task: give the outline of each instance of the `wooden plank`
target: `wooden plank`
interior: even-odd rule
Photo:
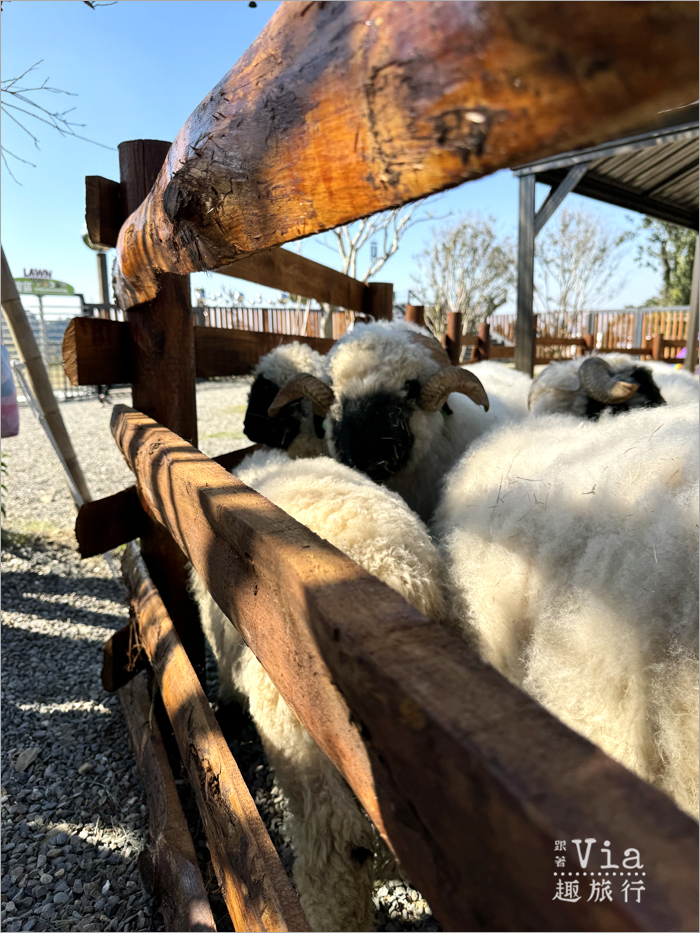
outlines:
[[[142,785],[146,789],[151,845],[139,855],[139,870],[146,876],[164,920],[166,931],[210,931],[216,933],[216,927],[197,860],[194,847],[183,811],[158,725],[152,715],[145,675],[141,674],[119,690],[118,695],[126,721]]]
[[[490,355],[490,327],[488,323],[483,322],[479,325],[477,339],[473,347],[471,355],[471,362],[480,362],[478,361],[489,359]]]
[[[565,346],[587,347],[588,344],[584,338],[568,337],[537,337],[535,341],[536,347]]]
[[[85,385],[130,383],[134,376],[129,329],[125,322],[108,321],[95,318],[73,318],[66,330],[63,340],[63,359],[64,369],[72,385]],[[280,334],[267,334],[255,331],[201,326],[194,326],[195,368],[197,378],[207,378],[249,374],[262,356],[281,344],[296,342],[306,343],[322,354],[326,354],[334,343],[331,339]]]
[[[293,711],[342,772],[379,829],[389,839],[410,878],[425,895],[445,929],[697,929],[697,824],[679,811],[666,796],[642,782],[564,726],[477,658],[470,646],[420,615],[388,587],[170,432],[139,413],[115,405],[111,429],[130,467],[137,474],[144,504],[154,518],[165,524],[194,564],[219,606],[236,624]],[[554,841],[585,837],[610,841],[614,853],[635,845],[644,855],[646,888],[643,903],[581,901],[574,910],[554,897]],[[603,870],[597,847],[591,855],[590,870]]]
[[[280,334],[266,334],[261,332],[209,327],[194,327],[194,334],[197,376],[206,378],[247,374],[251,372],[261,357],[279,345],[297,342],[308,344],[320,353],[324,354],[328,352],[334,343],[332,339]]]
[[[88,234],[93,246],[105,249],[116,247],[120,228],[124,220],[125,216],[122,205],[120,183],[99,176],[86,176],[86,212],[85,216]]]
[[[696,97],[698,9],[694,4],[660,2],[613,4],[422,2],[387,3],[365,0],[351,3],[284,3],[242,58],[198,106],[179,133],[147,202],[126,220],[119,236],[116,291],[123,309],[155,297],[161,272],[185,273],[228,266],[240,254],[258,252],[402,204],[496,170],[614,138],[663,121],[658,112]]]
[[[278,289],[321,302],[326,302],[349,310],[363,312],[368,285],[289,250],[273,248],[241,259],[216,271],[222,274],[250,281],[264,286]]]
[[[75,533],[81,558],[85,558],[101,554],[141,536],[148,528],[148,519],[139,501],[135,486],[132,486],[113,495],[87,503],[80,508],[75,522]]]
[[[588,170],[588,164],[582,163],[572,167],[567,173],[564,179],[557,185],[551,188],[545,200],[535,216],[534,223],[534,236],[536,237],[557,209],[563,202],[568,194],[574,190],[579,182],[584,176]]]
[[[130,383],[133,375],[133,368],[130,349],[129,329],[127,323],[84,317],[75,317],[69,323],[64,334],[62,346],[64,371],[72,385],[89,385]]]
[[[173,626],[172,621],[136,547],[132,543],[124,555],[123,570],[131,595],[131,602],[138,622],[139,636],[157,677],[164,705],[172,726],[205,828],[213,865],[235,928],[248,931],[308,930],[308,923],[245,783],[224,739],[204,693]]]
[[[530,376],[533,375],[535,352],[535,319],[533,314],[534,272],[535,177],[531,175],[519,178],[519,205],[517,295],[515,333],[515,361],[516,369]]]

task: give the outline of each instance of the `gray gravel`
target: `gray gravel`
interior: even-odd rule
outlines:
[[[3,588],[2,899],[0,921],[6,930],[163,930],[162,921],[135,868],[139,850],[148,843],[145,799],[128,745],[125,725],[117,699],[105,693],[100,682],[102,647],[109,634],[126,623],[125,593],[102,558],[79,561],[73,537],[75,512],[62,469],[43,431],[27,407],[22,406],[20,435],[2,441],[8,467],[2,562]],[[112,407],[91,399],[61,403],[61,411],[94,499],[128,487],[134,481],[108,430]],[[293,865],[293,853],[283,832],[286,804],[274,781],[255,731],[247,717],[229,708],[216,713],[288,873]],[[245,378],[197,385],[199,447],[210,456],[250,445],[241,428],[251,378]],[[396,879],[376,884],[377,930],[441,930],[419,893]],[[191,794],[176,774],[219,929],[232,929],[208,860],[206,842]],[[216,669],[210,656],[208,667],[209,698],[216,710]],[[129,390],[115,390],[111,401],[130,404]]]

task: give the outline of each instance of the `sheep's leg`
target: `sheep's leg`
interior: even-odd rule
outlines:
[[[249,653],[244,674],[251,715],[262,740],[270,764],[274,770],[278,786],[287,799],[292,817],[289,834],[295,852],[294,881],[312,930],[325,931],[371,930],[373,926],[374,912],[372,893],[374,875],[372,826],[360,809],[346,782],[289,709],[253,655]]]

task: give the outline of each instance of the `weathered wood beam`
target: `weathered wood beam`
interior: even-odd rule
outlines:
[[[534,231],[535,211],[535,176],[520,176],[519,183],[518,254],[517,277],[517,292],[515,334],[515,363],[516,369],[532,377],[534,368],[535,350],[535,318],[533,309],[534,293],[534,249],[535,235]]]
[[[107,249],[116,247],[120,228],[126,216],[123,209],[121,198],[121,192],[119,183],[100,176],[86,176],[86,224],[89,238],[94,246]]]
[[[697,237],[695,246],[691,284],[691,290],[686,345],[686,357],[682,367],[693,374],[698,361],[698,332],[700,325],[700,237]]]
[[[339,306],[345,309],[363,313],[368,289],[365,283],[288,250],[274,248],[244,258],[218,269],[218,273],[249,281],[268,287]]]
[[[568,171],[565,177],[558,185],[551,188],[545,200],[535,215],[534,224],[534,234],[535,238],[565,199],[567,195],[573,191],[588,171],[588,164],[583,163],[574,166]]]
[[[172,621],[136,547],[133,543],[128,547],[123,560],[123,573],[131,594],[131,601],[137,620],[140,639],[156,674],[164,706],[173,728],[205,828],[213,865],[235,928],[248,931],[308,930],[308,923],[245,783],[225,741],[204,693],[173,626]]]
[[[160,277],[158,294],[150,300],[127,310],[126,315],[133,375],[131,380],[133,404],[193,444],[197,445],[196,382],[193,323],[188,275],[165,274]],[[196,607],[188,592],[186,564],[181,552],[168,533],[158,523],[150,523],[140,537],[143,557],[157,585],[161,590],[179,635],[203,683],[205,676],[204,640]],[[170,147],[167,141],[141,139],[119,143],[120,195],[125,214],[131,213],[148,194],[165,160]]]
[[[101,678],[102,685],[107,692],[115,692],[134,678],[146,665],[146,659],[139,644],[132,616],[126,625],[112,635],[104,645]]]
[[[198,864],[193,844],[157,723],[151,716],[151,707],[145,677],[141,674],[119,690],[118,695],[126,721],[137,766],[147,797],[151,845],[139,856],[139,869],[147,876],[164,920],[166,931],[210,931],[216,933],[216,927]]]
[[[148,528],[148,519],[139,501],[135,486],[131,486],[115,494],[87,503],[81,507],[76,518],[75,531],[80,557],[85,558],[101,554],[141,536]]]
[[[426,897],[446,929],[469,929],[696,929],[697,920],[697,826],[663,795],[642,782],[564,726],[477,658],[469,646],[422,616],[385,585],[177,437],[139,413],[115,405],[111,429],[129,465],[137,476],[145,508],[173,534],[228,617],[232,618],[294,712],[348,780],[368,813],[391,843],[409,876]],[[634,845],[644,853],[646,890],[643,903],[581,901],[572,907],[554,899],[554,841],[588,837],[609,841],[615,853]],[[590,870],[603,870],[597,847],[591,855]]]
[[[194,328],[196,367],[197,376],[205,378],[224,376],[249,374],[253,369],[261,357],[279,345],[297,342],[308,344],[322,354],[327,353],[335,342],[331,339],[309,337],[199,326]]]
[[[453,365],[459,365],[463,341],[461,312],[448,311],[447,314],[446,332],[443,338],[443,344]]]
[[[127,323],[90,318],[74,318],[66,329],[63,340],[63,356],[64,370],[72,385],[85,385],[130,383],[134,376],[130,334]],[[194,332],[196,377],[206,378],[249,374],[263,355],[283,343],[300,342],[308,344],[322,354],[326,354],[334,343],[331,339],[196,326]]]
[[[124,309],[155,297],[161,271],[184,273],[227,266],[240,256],[304,237],[522,162],[606,140],[659,121],[659,111],[697,96],[697,8],[694,4],[658,2],[562,4],[554,2],[362,2],[348,3],[284,3],[252,46],[195,110],[178,135],[148,199],[125,222],[118,241],[117,297]]]

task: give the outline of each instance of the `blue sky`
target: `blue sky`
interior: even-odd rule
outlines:
[[[2,167],[2,244],[14,276],[31,267],[51,269],[55,278],[68,282],[89,301],[98,301],[95,255],[81,241],[85,201],[84,178],[89,174],[118,179],[117,143],[138,138],[173,140],[190,113],[247,49],[271,17],[280,3],[263,0],[252,10],[246,0],[122,0],[114,5],[92,10],[78,0],[14,0],[3,3],[1,44],[3,80],[14,77],[41,59],[35,77],[79,96],[45,95],[46,106],[61,108],[76,107],[70,118],[86,125],[76,131],[111,148],[102,148],[58,133],[34,121],[27,123],[39,138],[40,149],[5,116],[2,121],[3,146],[36,164],[36,168],[9,160],[19,186]],[[435,209],[441,214],[477,211],[494,216],[500,232],[516,237],[518,182],[507,170],[446,192]],[[430,222],[409,230],[397,252],[374,279],[394,282],[396,300],[405,302],[416,255],[430,238]],[[640,305],[659,289],[660,276],[634,264],[632,247],[620,268],[620,277],[628,282],[611,306]],[[566,205],[594,210],[621,231],[639,222],[640,216],[570,194]],[[277,293],[225,277],[200,273],[192,276],[192,285],[215,293],[221,286],[238,287],[248,296],[273,297]],[[311,238],[293,246],[306,256],[339,269],[339,254]],[[549,189],[538,184],[538,202]]]

